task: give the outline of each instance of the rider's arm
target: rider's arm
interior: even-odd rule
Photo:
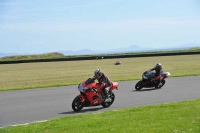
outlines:
[[[96,80],[97,78],[95,76],[91,79]]]
[[[155,70],[155,68],[152,68],[147,71],[149,72]]]
[[[105,75],[104,78],[105,76],[105,80],[108,86],[111,87],[112,84],[111,83],[110,79],[108,78],[109,77]]]
[[[151,71],[155,70],[155,67],[154,67],[149,70]]]

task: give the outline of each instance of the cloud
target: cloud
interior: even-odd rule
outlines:
[[[23,8],[22,4],[23,5],[31,4],[29,3],[11,2],[0,2],[0,8],[3,7],[12,7],[8,10],[7,8],[6,13],[8,14],[4,14],[0,13],[0,19],[21,19],[21,18],[33,16],[33,17],[38,16],[39,16],[44,13],[43,12],[51,10],[50,11],[54,10],[57,11],[61,10],[59,11],[69,10],[74,8],[87,7],[93,6],[104,5],[120,1],[122,0],[111,0],[113,1],[101,2],[93,3],[78,5],[73,5],[57,7],[53,7],[39,8]],[[21,13],[23,14],[20,14]],[[24,16],[21,16],[22,15]]]
[[[73,5],[58,7],[44,8],[36,8],[24,9],[20,8],[22,9],[15,9],[11,10],[12,12],[25,11],[36,11],[51,10],[63,10],[73,8],[88,7],[93,6],[104,5],[120,1],[122,0],[113,0],[111,1],[103,2],[93,3],[87,4],[77,5]],[[7,3],[7,6],[8,5],[12,5],[16,4],[14,5],[18,4],[18,5],[21,3]],[[6,3],[4,3],[5,5],[6,5]]]
[[[14,15],[0,15],[0,18],[3,19],[19,19],[21,17]]]
[[[0,2],[0,6],[13,6],[26,4],[27,3],[14,2]]]
[[[42,41],[34,41],[32,42],[26,41],[20,44],[16,44],[20,46],[20,45],[29,46],[34,46],[44,44],[44,42]]]
[[[109,4],[115,2],[122,1],[120,0],[114,0],[105,2],[94,3],[81,5],[68,6],[64,7],[58,7],[61,8],[71,8],[82,7],[95,6],[100,5]]]
[[[200,29],[200,18],[148,18],[144,19],[132,19],[128,20],[110,21],[104,21],[93,23],[90,22],[86,23],[67,23],[63,21],[47,22],[49,21],[22,23],[2,24],[0,26],[0,31],[26,31],[30,32],[30,31],[34,32],[47,31],[45,32],[70,31],[88,31],[86,30],[105,31],[128,32],[145,32],[150,30],[151,31],[163,29],[163,30],[182,29],[190,29],[192,30],[197,29],[195,30]]]
[[[43,41],[37,41],[34,43],[39,44],[43,44]]]
[[[65,41],[65,43],[70,43],[70,41]]]

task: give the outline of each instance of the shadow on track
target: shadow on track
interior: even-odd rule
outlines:
[[[76,112],[72,110],[73,111],[58,113],[61,114],[73,114],[82,113],[89,112],[87,113],[92,112],[94,112],[102,109],[106,109],[103,107],[97,107],[95,108],[90,108],[84,109],[84,108],[80,111]]]
[[[162,88],[147,88],[149,89],[136,90],[132,90],[132,92],[138,92],[149,91],[158,90]]]

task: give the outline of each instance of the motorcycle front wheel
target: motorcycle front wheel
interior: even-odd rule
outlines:
[[[143,87],[143,83],[144,82],[140,81],[135,85],[135,89],[137,90],[141,90]]]
[[[72,108],[75,112],[79,111],[83,108],[83,104],[81,102],[81,98],[77,96],[73,101],[72,104]]]

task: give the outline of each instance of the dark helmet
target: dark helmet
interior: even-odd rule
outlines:
[[[94,72],[95,78],[97,78],[97,79],[101,77],[103,74],[102,70],[100,69],[96,69]]]
[[[157,69],[161,69],[162,68],[162,64],[161,63],[157,63],[155,67]]]

